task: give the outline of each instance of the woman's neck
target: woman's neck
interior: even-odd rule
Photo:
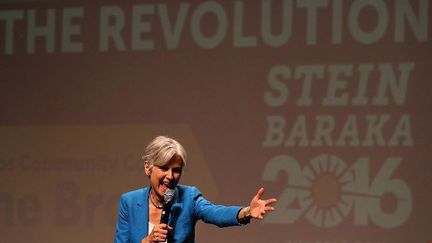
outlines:
[[[156,208],[161,209],[163,206],[163,199],[158,196],[154,190],[153,186],[152,188],[151,186],[150,192],[149,199],[152,205]]]

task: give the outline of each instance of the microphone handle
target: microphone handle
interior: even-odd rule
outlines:
[[[168,204],[164,204],[163,208],[162,209],[161,218],[160,223],[163,224],[161,223],[165,224],[168,224],[168,222],[171,206],[169,202]]]

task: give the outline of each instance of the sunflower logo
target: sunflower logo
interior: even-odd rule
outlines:
[[[274,214],[268,215],[264,223],[294,223],[299,217],[304,217],[315,226],[327,228],[336,226],[342,222],[355,206],[360,208],[354,215],[354,224],[365,225],[370,219],[376,224],[386,228],[394,227],[407,219],[411,211],[411,194],[408,186],[402,181],[398,179],[391,179],[390,176],[400,163],[400,159],[389,159],[385,161],[381,169],[369,187],[368,174],[368,160],[364,158],[358,160],[349,168],[344,161],[337,156],[322,154],[313,158],[308,165],[301,169],[298,162],[292,157],[287,155],[279,155],[272,158],[266,167],[263,179],[269,181],[276,181],[280,172],[285,172],[288,176],[288,185],[281,195],[276,206],[279,210]],[[383,199],[388,194],[394,195],[396,208],[391,212],[385,212],[382,207]]]

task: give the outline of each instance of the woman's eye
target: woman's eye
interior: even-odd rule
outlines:
[[[162,166],[158,166],[160,170],[161,169],[162,171],[166,171],[169,169],[166,167],[162,167],[164,166],[160,167]]]

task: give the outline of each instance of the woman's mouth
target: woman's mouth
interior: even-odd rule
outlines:
[[[160,187],[165,194],[166,189],[174,189],[170,187],[172,187],[171,183],[167,182],[162,182],[160,185]]]

